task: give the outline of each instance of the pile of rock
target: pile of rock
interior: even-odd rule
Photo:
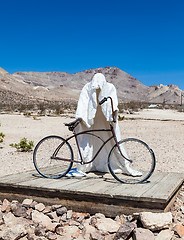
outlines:
[[[88,213],[82,213],[74,212],[61,205],[46,206],[42,203],[38,203],[32,199],[25,199],[22,203],[15,201],[9,202],[6,198],[0,204],[0,239],[5,240],[15,240],[19,239],[24,240],[42,240],[46,239],[53,240],[87,239],[92,240],[108,240],[112,239],[116,240],[120,239],[143,240],[167,240],[181,238],[184,236],[184,226],[180,225],[173,225],[173,217],[171,212],[163,213],[156,213],[146,212],[138,213],[128,216],[122,215],[118,216],[114,219],[105,217],[102,213],[98,213],[92,216]]]

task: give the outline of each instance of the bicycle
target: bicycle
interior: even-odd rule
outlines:
[[[113,125],[113,123],[109,123],[110,129],[93,129],[84,131],[77,133],[75,131],[76,126],[81,122],[81,119],[77,119],[70,123],[65,123],[69,130],[73,132],[71,136],[66,138],[66,139],[59,136],[52,135],[46,137],[39,141],[34,150],[33,155],[33,159],[34,165],[39,174],[46,178],[50,178],[57,179],[66,176],[69,171],[71,170],[73,163],[87,164],[93,162],[97,156],[103,148],[110,140],[114,140],[114,145],[110,151],[108,157],[108,167],[110,172],[115,179],[123,183],[132,183],[130,184],[140,183],[146,181],[152,174],[155,168],[156,162],[155,155],[152,149],[144,142],[138,139],[134,138],[130,138],[124,139],[118,142],[116,136]],[[81,153],[77,137],[84,135],[82,134],[88,134],[97,138],[102,142],[101,145],[96,153],[90,161],[85,162]],[[73,150],[69,142],[71,139],[75,139],[76,144],[80,159],[74,160]],[[113,101],[111,97],[106,97],[99,102],[100,106],[101,105],[110,98],[111,102],[113,121],[111,122],[116,122],[113,109]],[[103,131],[104,132],[111,132],[111,136],[105,140],[104,140],[96,134]],[[132,175],[127,172],[123,173],[122,169],[126,168],[124,167],[127,166],[139,174],[134,174]],[[115,163],[119,166],[121,170],[113,170],[113,164]],[[121,152],[125,148],[126,156]]]

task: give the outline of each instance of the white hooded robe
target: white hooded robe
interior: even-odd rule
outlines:
[[[82,90],[80,95],[76,112],[76,119],[81,118],[82,120],[75,130],[76,133],[87,130],[94,129],[110,129],[109,122],[113,124],[116,135],[118,142],[121,138],[121,136],[117,118],[118,114],[118,102],[116,90],[113,84],[106,82],[105,76],[100,73],[96,73],[93,77],[91,81],[84,86]],[[97,171],[104,172],[109,172],[107,162],[109,153],[115,142],[112,138],[104,147],[92,163],[82,165],[77,163],[77,170],[81,172]],[[86,134],[78,136],[79,145],[83,158],[86,162],[90,161],[99,148],[102,143],[99,139]],[[116,123],[112,123],[113,120],[111,104],[110,98],[100,106],[99,103],[103,98],[109,96],[113,99],[113,108],[116,120]],[[113,134],[110,132],[94,132],[103,139],[106,140]],[[125,169],[123,169],[123,172],[130,174],[132,169],[129,169],[129,161],[125,160]],[[112,164],[114,170],[122,171],[122,167],[121,166],[121,170],[117,163]],[[122,153],[127,157],[128,157],[124,149],[121,148]],[[78,152],[78,161],[80,157]]]

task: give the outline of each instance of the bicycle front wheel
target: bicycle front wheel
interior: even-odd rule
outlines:
[[[73,164],[73,151],[70,145],[66,140],[61,137],[57,136],[48,136],[44,138],[43,138],[36,146],[33,153],[33,162],[35,167],[39,174],[40,174],[44,177],[49,178],[53,178],[55,179],[60,178],[66,175],[70,170]],[[67,160],[62,160],[62,159],[66,159]]]
[[[156,162],[154,153],[152,149],[144,142],[140,140],[133,138],[128,138],[130,139],[125,139],[120,141],[118,144],[120,148],[121,151],[125,157],[132,160],[132,163],[125,159],[121,154],[116,143],[109,153],[108,162],[108,166],[111,173],[115,179],[123,183],[132,183],[130,184],[140,183],[147,180],[152,174],[155,168],[155,166]]]

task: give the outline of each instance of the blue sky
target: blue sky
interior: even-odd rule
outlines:
[[[113,67],[115,66],[132,75],[148,86],[155,84],[175,84],[184,90],[184,0],[128,0],[115,0],[111,1],[95,0],[64,0],[23,0],[0,0],[0,66],[11,73],[19,71],[62,71],[73,73],[88,69],[109,66]]]

